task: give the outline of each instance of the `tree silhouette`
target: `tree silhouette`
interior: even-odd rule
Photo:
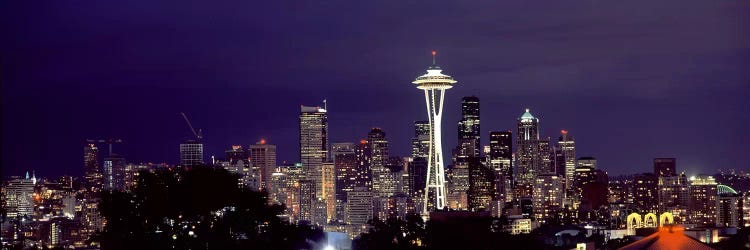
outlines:
[[[309,249],[324,236],[320,229],[307,226],[294,225],[280,219],[279,215],[284,211],[284,207],[279,205],[268,205],[266,194],[239,188],[236,176],[229,173],[223,169],[203,166],[186,169],[164,169],[151,172],[145,171],[140,173],[137,185],[132,192],[103,192],[99,210],[107,222],[104,231],[97,236],[103,249],[251,249]]]

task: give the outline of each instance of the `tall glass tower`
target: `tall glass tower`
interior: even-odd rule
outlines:
[[[445,205],[445,197],[446,193],[441,138],[441,121],[445,92],[453,86],[457,81],[450,76],[441,73],[442,69],[435,64],[435,58],[436,52],[432,51],[433,63],[427,70],[427,74],[418,77],[412,83],[417,85],[418,89],[424,90],[426,104],[430,131],[430,142],[428,157],[427,182],[425,189],[423,212],[423,216],[427,216],[428,212],[428,205],[432,205],[436,209],[442,209]],[[430,202],[430,196],[434,197],[434,202]]]
[[[314,193],[316,198],[323,199],[322,164],[328,160],[329,145],[328,140],[328,124],[327,107],[324,100],[324,107],[315,107],[301,106],[299,118],[300,160],[307,178],[313,181],[315,189]]]

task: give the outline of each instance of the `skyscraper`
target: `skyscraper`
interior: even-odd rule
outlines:
[[[550,218],[555,216],[560,212],[563,205],[564,189],[562,177],[549,173],[547,174],[541,174],[536,177],[534,188],[533,201],[533,216],[539,221],[543,223],[548,222]]]
[[[95,144],[91,143],[84,146],[84,170],[85,178],[84,189],[90,192],[94,193],[98,191],[102,188],[102,175],[99,169],[98,164],[98,148]]]
[[[516,157],[517,162],[516,187],[518,198],[527,198],[532,196],[535,179],[540,167],[539,136],[539,119],[536,118],[526,109],[524,114],[518,119],[517,146],[517,153]]]
[[[428,121],[415,121],[414,124],[415,134],[412,140],[412,158],[416,158],[421,157],[426,159],[428,157],[430,148],[430,125]]]
[[[300,128],[299,126],[300,138],[300,158],[304,171],[309,179],[314,181],[316,189],[315,194],[317,198],[323,199],[322,184],[322,163],[327,161],[329,149],[328,140],[328,127],[327,112],[326,108],[316,107],[301,106],[301,112],[299,116]]]
[[[512,131],[493,131],[489,133],[490,147],[488,158],[489,158],[490,165],[494,170],[508,178],[512,178],[513,170],[511,162],[512,160]]]
[[[427,74],[418,77],[412,83],[417,85],[418,89],[424,90],[426,106],[430,125],[430,149],[428,155],[428,173],[423,210],[423,215],[426,219],[428,215],[428,202],[430,190],[435,193],[435,197],[434,208],[442,210],[445,205],[445,197],[446,193],[445,184],[445,176],[443,162],[441,135],[441,123],[442,111],[445,93],[449,89],[457,82],[449,75],[442,74],[442,69],[435,64],[435,58],[436,52],[433,50],[433,65],[427,69]]]
[[[335,219],[336,211],[336,205],[335,192],[336,188],[335,183],[336,180],[335,175],[335,166],[333,162],[324,162],[322,165],[322,175],[323,179],[322,183],[324,187],[323,187],[325,207],[324,211],[326,215],[324,221],[330,221]]]
[[[204,150],[203,145],[201,142],[194,140],[188,140],[180,144],[180,165],[184,167],[198,166],[204,164]]]
[[[512,160],[513,156],[512,145],[512,131],[491,131],[489,134],[489,149],[486,156],[490,168],[494,170],[496,175],[495,184],[496,195],[495,200],[501,202],[510,201],[513,196],[513,171]]]
[[[561,130],[561,136],[559,137],[558,144],[562,152],[564,165],[564,169],[565,185],[566,189],[571,189],[574,179],[576,158],[575,149],[575,142],[573,137],[568,135],[568,130]]]
[[[271,176],[275,169],[277,164],[276,153],[276,145],[267,144],[266,139],[262,139],[254,145],[249,145],[249,154],[252,168],[260,178],[260,187],[264,190],[272,190],[272,183],[270,180]]]
[[[25,178],[19,177],[15,177],[8,181],[7,185],[4,190],[5,194],[5,205],[7,209],[7,217],[12,219],[18,216],[32,216],[34,211],[34,195],[35,179],[30,178],[27,171]]]
[[[336,219],[342,221],[345,219],[344,215],[344,210],[348,191],[353,191],[356,186],[358,176],[357,167],[357,162],[355,154],[355,147],[354,143],[332,143],[332,157],[334,161],[335,175],[335,191],[336,213]]]
[[[716,223],[717,211],[718,186],[715,180],[712,176],[704,175],[690,177],[690,203],[688,208],[689,214],[689,222],[696,224],[699,226],[715,226]]]
[[[717,206],[717,221],[716,225],[722,227],[735,227],[744,226],[740,223],[742,220],[742,195],[738,194],[735,190],[728,186],[724,185],[718,185],[717,188],[718,199]]]
[[[659,176],[657,185],[658,187],[658,207],[659,211],[670,212],[676,217],[683,220],[686,216],[686,214],[682,214],[686,211],[689,201],[689,185],[687,177],[683,172],[679,175]]]
[[[317,200],[315,196],[316,184],[313,180],[306,179],[304,180],[299,180],[298,183],[299,187],[298,188],[299,209],[298,220],[312,222],[315,215],[315,207]]]
[[[368,191],[372,191],[372,177],[371,168],[372,150],[370,149],[370,145],[367,140],[361,140],[359,144],[355,148],[355,153],[357,168],[357,178],[355,186],[360,187],[364,187]]]
[[[467,161],[467,158],[472,157],[480,157],[480,109],[479,98],[474,96],[462,97],[461,109],[462,113],[462,118],[458,123],[458,144],[454,156],[454,165],[460,165],[456,162],[462,162]]]
[[[677,175],[676,172],[676,159],[674,158],[656,158],[653,160],[654,174],[658,177],[669,176],[673,176]]]
[[[468,166],[469,173],[468,177],[469,186],[467,191],[468,209],[472,211],[477,211],[484,210],[488,211],[490,210],[495,193],[495,172],[483,164],[481,162],[476,156],[470,159]]]
[[[387,168],[387,163],[389,156],[389,151],[388,142],[386,139],[386,134],[379,128],[373,128],[368,134],[367,144],[368,144],[371,151],[370,169],[372,174],[372,188],[375,195],[379,197],[385,197],[392,196],[395,191],[395,187],[388,184],[392,183],[390,171]]]
[[[104,190],[112,190],[125,191],[125,170],[126,164],[125,159],[121,156],[117,154],[113,154],[103,159],[104,161],[103,167],[104,173]]]

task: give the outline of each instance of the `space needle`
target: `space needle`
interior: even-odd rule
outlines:
[[[443,209],[446,203],[445,175],[443,163],[441,136],[441,121],[445,92],[453,86],[457,81],[448,75],[442,74],[442,70],[435,62],[436,51],[432,51],[433,60],[433,64],[427,69],[427,73],[418,77],[412,83],[417,85],[418,89],[424,90],[426,104],[429,121],[430,140],[428,157],[427,180],[424,194],[423,217],[428,217],[428,204],[430,204],[430,195],[432,191],[435,200],[433,204],[435,209]]]

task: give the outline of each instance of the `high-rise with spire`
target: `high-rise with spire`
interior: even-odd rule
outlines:
[[[418,77],[412,83],[416,85],[418,89],[423,90],[424,92],[430,130],[430,147],[428,155],[427,183],[425,190],[425,197],[423,209],[423,216],[427,216],[430,203],[434,209],[442,209],[445,205],[445,199],[446,193],[441,138],[441,121],[445,92],[453,86],[457,81],[450,76],[442,73],[442,69],[435,63],[435,58],[436,52],[432,51],[433,63],[427,70],[427,73]],[[429,202],[431,196],[434,197],[434,202]]]
[[[516,157],[517,165],[517,184],[516,188],[518,198],[531,197],[533,190],[533,186],[540,167],[540,160],[539,133],[538,126],[539,120],[531,114],[529,109],[527,109],[518,120],[517,142],[517,153]]]

